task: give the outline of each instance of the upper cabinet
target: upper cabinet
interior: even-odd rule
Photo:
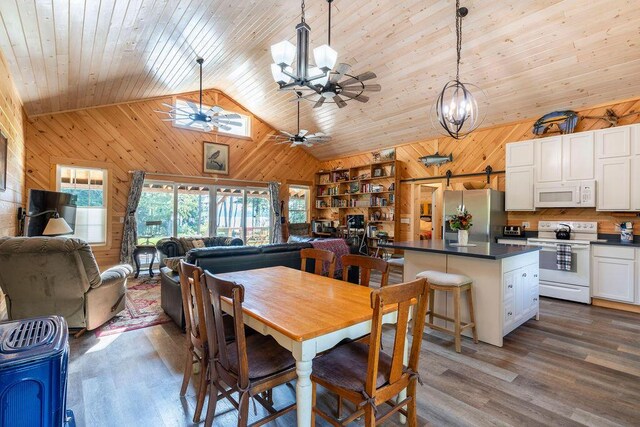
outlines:
[[[592,132],[583,132],[581,133],[562,135],[562,161],[563,179],[568,181],[581,180],[591,180],[595,178],[594,167],[594,136]]]
[[[534,140],[527,141],[517,142],[506,144],[506,168],[512,167],[533,166],[534,162]]]
[[[616,127],[598,130],[594,131],[597,158],[600,159],[629,156],[631,153],[631,126],[619,126],[621,127]]]
[[[535,152],[536,178],[536,182],[558,182],[562,180],[562,136],[548,137],[536,140],[534,144]]]
[[[597,210],[618,211],[631,210],[631,166],[629,157],[623,157],[619,158],[598,159],[597,182]]]

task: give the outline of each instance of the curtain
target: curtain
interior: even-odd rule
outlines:
[[[122,242],[120,254],[120,263],[126,263],[133,264],[133,252],[137,243],[137,231],[136,212],[140,199],[143,187],[145,175],[145,171],[134,171],[132,175],[131,184],[126,210],[126,215],[124,219]]]
[[[277,182],[268,182],[268,188],[269,192],[271,201],[274,220],[271,238],[271,243],[280,243],[282,239],[281,232],[281,223],[280,216],[281,218],[280,201],[279,195],[280,191],[280,184]]]

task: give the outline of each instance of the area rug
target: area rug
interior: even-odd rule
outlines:
[[[152,278],[148,276],[142,276],[136,279],[132,278],[128,280],[125,304],[125,309],[119,313],[110,321],[96,330],[96,337],[105,336],[148,327],[169,322],[172,319],[162,310],[160,302],[160,277],[157,275]]]

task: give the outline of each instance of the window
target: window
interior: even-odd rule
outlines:
[[[143,244],[154,244],[163,237],[209,236],[213,235],[235,237],[242,239],[247,245],[256,245],[269,243],[272,223],[269,193],[265,188],[257,188],[218,186],[206,186],[202,184],[188,184],[146,180],[144,185],[136,215],[138,230],[138,243]]]
[[[90,168],[63,166],[57,166],[57,191],[73,194],[77,196],[76,220],[73,236],[80,238],[92,244],[107,244],[107,170]]]
[[[227,111],[223,110],[220,114],[238,114],[242,117],[233,120],[241,123],[241,126],[232,126],[230,130],[224,130],[216,127],[216,132],[243,137],[251,137],[251,122],[250,117],[233,111]],[[205,131],[201,122],[193,121],[189,119],[182,119],[174,121],[174,126],[189,129],[196,130],[202,132],[208,132]],[[192,107],[186,100],[176,99],[175,104],[176,108],[183,110],[187,112],[192,112]],[[203,103],[202,108],[205,112],[212,107],[204,104]]]
[[[310,191],[309,187],[301,186],[289,186],[289,201],[288,205],[289,215],[289,223],[304,223],[308,222],[308,205]]]

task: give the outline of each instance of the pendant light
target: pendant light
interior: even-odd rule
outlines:
[[[469,10],[465,7],[460,7],[459,0],[456,0],[456,78],[446,83],[439,95],[435,107],[435,115],[439,124],[447,135],[455,139],[462,139],[475,130],[482,123],[484,116],[480,110],[475,96],[471,93],[470,89],[475,89],[478,94],[484,99],[484,93],[476,85],[460,82],[459,73],[461,56],[462,34],[462,19],[467,16]]]

